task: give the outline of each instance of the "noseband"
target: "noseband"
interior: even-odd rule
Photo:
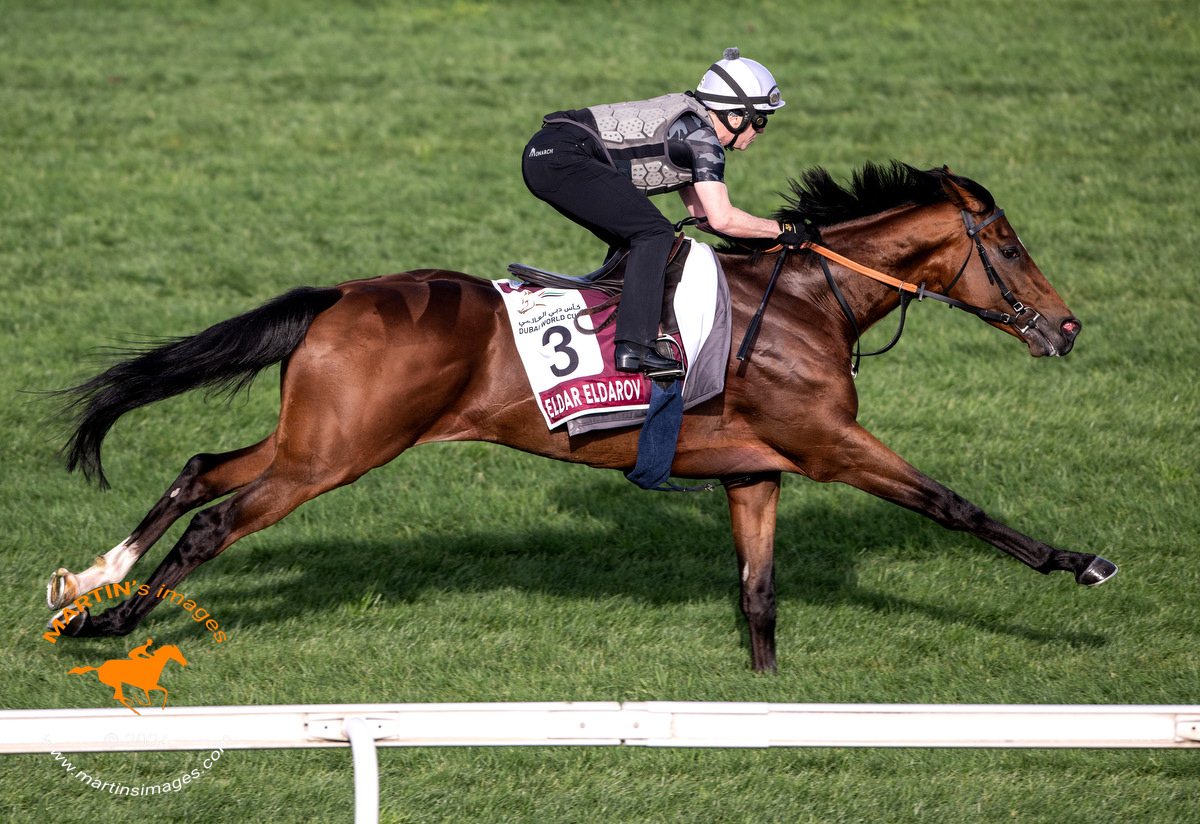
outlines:
[[[927,291],[923,282],[919,286],[902,281],[857,263],[810,241],[801,244],[796,248],[817,254],[827,282],[855,332],[855,348],[853,353],[852,376],[857,377],[861,357],[883,354],[894,347],[902,335],[908,305],[914,297],[919,301],[930,298],[971,313],[986,321],[1018,327],[1018,331],[1022,336],[1032,330],[1042,337],[1053,351],[1053,346],[1037,325],[1041,315],[1018,301],[993,266],[980,239],[981,231],[1005,214],[1003,209],[997,209],[983,221],[977,222],[968,210],[960,210],[964,225],[973,245],[958,272],[942,294]],[[851,270],[897,289],[900,293],[901,316],[898,329],[890,343],[875,352],[861,353],[859,347],[860,329],[849,304],[833,278],[828,265],[829,259]],[[1012,309],[1011,314],[980,307],[949,297],[948,293],[962,276],[974,252],[978,253],[989,282],[997,287],[1001,296]],[[788,250],[783,248],[756,319],[761,315]],[[743,359],[751,341],[749,330],[738,353],[738,360]],[[1033,315],[1021,327],[1018,322],[1030,311]]]

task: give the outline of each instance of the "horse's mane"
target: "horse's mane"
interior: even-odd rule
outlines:
[[[818,166],[805,171],[799,181],[790,180],[791,195],[784,195],[786,204],[771,215],[776,220],[816,229],[876,214],[905,205],[932,205],[949,199],[942,182],[952,180],[978,199],[990,211],[996,205],[993,196],[981,185],[970,179],[953,174],[945,167],[922,171],[894,159],[887,166],[868,162],[854,172],[848,185],[842,186],[823,168]],[[726,243],[720,251],[745,254],[748,244]]]

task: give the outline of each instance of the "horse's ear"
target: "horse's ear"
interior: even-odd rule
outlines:
[[[960,209],[964,209],[976,214],[981,213],[986,209],[985,204],[958,182],[958,177],[951,172],[948,166],[942,166],[942,185],[950,201]]]

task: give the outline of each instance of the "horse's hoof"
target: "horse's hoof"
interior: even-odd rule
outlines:
[[[48,608],[52,610],[60,610],[79,597],[78,586],[78,580],[75,575],[64,568],[60,568],[57,572],[53,573],[47,586],[47,600]]]
[[[1103,583],[1113,576],[1118,570],[1118,566],[1107,560],[1097,556],[1093,562],[1085,569],[1076,575],[1077,584],[1093,587]]]
[[[89,617],[87,607],[81,609],[68,620],[64,620],[63,610],[55,614],[46,625],[47,630],[53,631],[59,629],[64,636],[75,637],[82,630]]]

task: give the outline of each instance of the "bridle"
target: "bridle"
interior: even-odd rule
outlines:
[[[998,209],[981,222],[976,222],[974,216],[965,209],[960,211],[968,236],[973,242],[990,284],[997,286],[1002,297],[1014,311],[1012,316],[1004,315],[998,322],[1015,324],[1015,320],[1030,310],[1017,300],[995,269],[980,239],[980,233],[987,226],[1004,215],[1004,209]],[[946,288],[946,294],[952,289],[962,275],[970,260],[972,251],[968,250],[968,254],[959,271]],[[1036,310],[1026,329],[1034,325],[1040,317]],[[964,304],[963,307],[983,317],[982,311]]]
[[[1019,302],[995,269],[980,239],[980,231],[1006,214],[999,208],[979,223],[970,212],[963,208],[961,215],[968,236],[973,242],[962,265],[943,293],[927,292],[924,281],[919,285],[908,283],[855,262],[812,241],[806,241],[795,247],[778,247],[779,257],[759,308],[748,329],[737,356],[738,360],[744,360],[784,260],[792,248],[817,254],[828,285],[853,328],[855,340],[851,375],[857,377],[861,358],[883,354],[891,350],[898,342],[903,332],[908,305],[914,297],[918,302],[929,298],[973,314],[985,321],[1019,327],[1018,332],[1023,336],[1032,330],[1041,336],[1053,352],[1053,345],[1037,325],[1041,314]],[[873,352],[862,353],[860,349],[861,330],[850,306],[829,270],[828,260],[900,291],[901,314],[898,328],[892,340],[885,346]],[[962,276],[974,253],[977,253],[990,283],[998,288],[1001,296],[1012,310],[1011,314],[980,307],[949,297],[948,293]],[[1031,311],[1033,315],[1020,326],[1024,316]]]

